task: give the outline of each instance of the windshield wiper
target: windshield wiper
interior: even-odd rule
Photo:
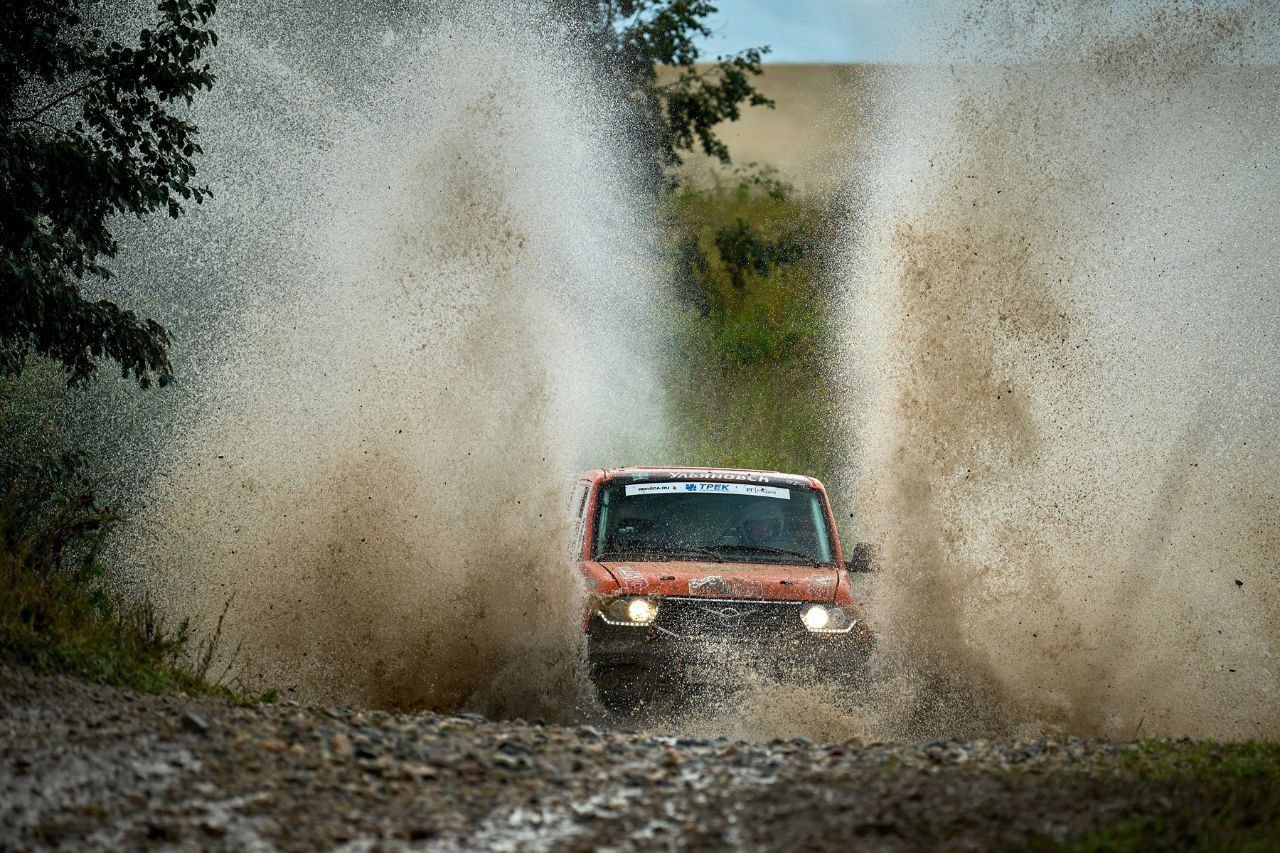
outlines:
[[[811,555],[789,550],[757,545],[743,544],[725,544],[717,546],[721,551],[755,553],[761,554],[790,556],[799,558],[810,564],[817,566],[821,564],[819,560]]]
[[[667,549],[692,554],[698,554],[716,562],[724,562],[723,557],[713,550],[704,547],[682,546],[666,546]]]
[[[626,546],[607,550],[597,555],[595,559],[599,560],[616,559],[635,559],[636,555],[656,556],[670,559],[676,554],[696,554],[716,562],[724,562],[723,557],[716,552],[707,548],[665,544],[649,542],[633,543]]]

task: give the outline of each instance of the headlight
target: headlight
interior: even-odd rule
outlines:
[[[644,598],[636,598],[629,601],[627,605],[627,615],[631,621],[643,624],[648,624],[652,622],[656,616],[657,607],[649,600]]]
[[[816,632],[825,629],[830,621],[830,614],[826,608],[820,605],[812,605],[804,610],[802,617],[803,622],[808,630]]]
[[[607,623],[612,625],[633,626],[646,626],[652,624],[656,618],[658,611],[658,605],[653,599],[637,596],[621,597],[600,605],[598,611],[602,619]]]
[[[833,633],[844,634],[850,632],[857,623],[843,609],[837,606],[830,606],[818,604],[812,604],[803,609],[801,615],[802,622],[807,630],[813,633]]]

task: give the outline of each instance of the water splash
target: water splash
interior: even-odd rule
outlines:
[[[987,734],[1026,728],[1112,736],[1150,734],[1261,738],[1280,734],[1280,538],[1275,520],[1280,500],[1280,388],[1273,367],[1280,352],[1280,302],[1274,272],[1280,259],[1280,149],[1271,130],[1280,100],[1273,27],[1261,4],[1091,5],[1036,3],[982,3],[968,10],[950,48],[958,61],[950,70],[902,72],[882,156],[867,178],[875,200],[860,227],[850,266],[856,285],[846,308],[858,331],[845,343],[870,401],[856,449],[866,528],[884,544],[887,568],[870,597],[887,672],[909,672],[913,700],[895,728],[900,736]],[[995,63],[979,61],[984,46],[999,45]]]
[[[655,270],[617,134],[619,112],[593,83],[568,29],[535,7],[488,1],[436,9],[427,28],[410,16],[394,18],[400,29],[362,27],[320,36],[297,21],[274,39],[261,10],[223,8],[221,84],[198,114],[216,203],[192,217],[191,240],[147,251],[147,264],[176,263],[201,271],[202,287],[183,289],[165,316],[188,344],[177,356],[189,395],[173,410],[147,414],[149,434],[162,451],[130,538],[130,553],[150,587],[174,614],[217,613],[233,594],[223,644],[241,677],[311,700],[408,707],[470,705],[493,713],[565,716],[582,697],[579,581],[564,548],[564,498],[577,466],[621,461],[643,441],[661,441],[662,417],[652,344],[641,332],[657,312]]]

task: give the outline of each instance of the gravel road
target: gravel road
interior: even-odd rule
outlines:
[[[283,705],[236,707],[220,700],[148,695],[0,669],[0,847],[93,849],[398,850],[783,847],[806,849],[862,848],[874,850],[1005,846],[1069,838],[1103,823],[1170,806],[1163,793],[1110,768],[1127,745],[1085,741],[943,742],[914,745],[814,744],[804,740],[758,744],[666,737],[526,721],[489,721],[470,715],[405,714]]]

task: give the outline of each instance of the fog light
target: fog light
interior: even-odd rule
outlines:
[[[829,634],[848,634],[858,622],[844,608],[834,605],[810,604],[801,613],[802,622],[807,630],[812,633]]]
[[[802,615],[802,620],[805,626],[809,631],[818,632],[823,630],[827,627],[831,620],[831,614],[826,608],[820,605],[812,605],[805,610]]]
[[[643,627],[652,624],[656,618],[659,606],[653,599],[637,596],[635,597],[621,597],[599,606],[598,613],[605,622],[612,625]]]
[[[644,624],[652,623],[656,615],[656,607],[649,599],[643,598],[635,598],[628,602],[626,610],[629,621]]]

